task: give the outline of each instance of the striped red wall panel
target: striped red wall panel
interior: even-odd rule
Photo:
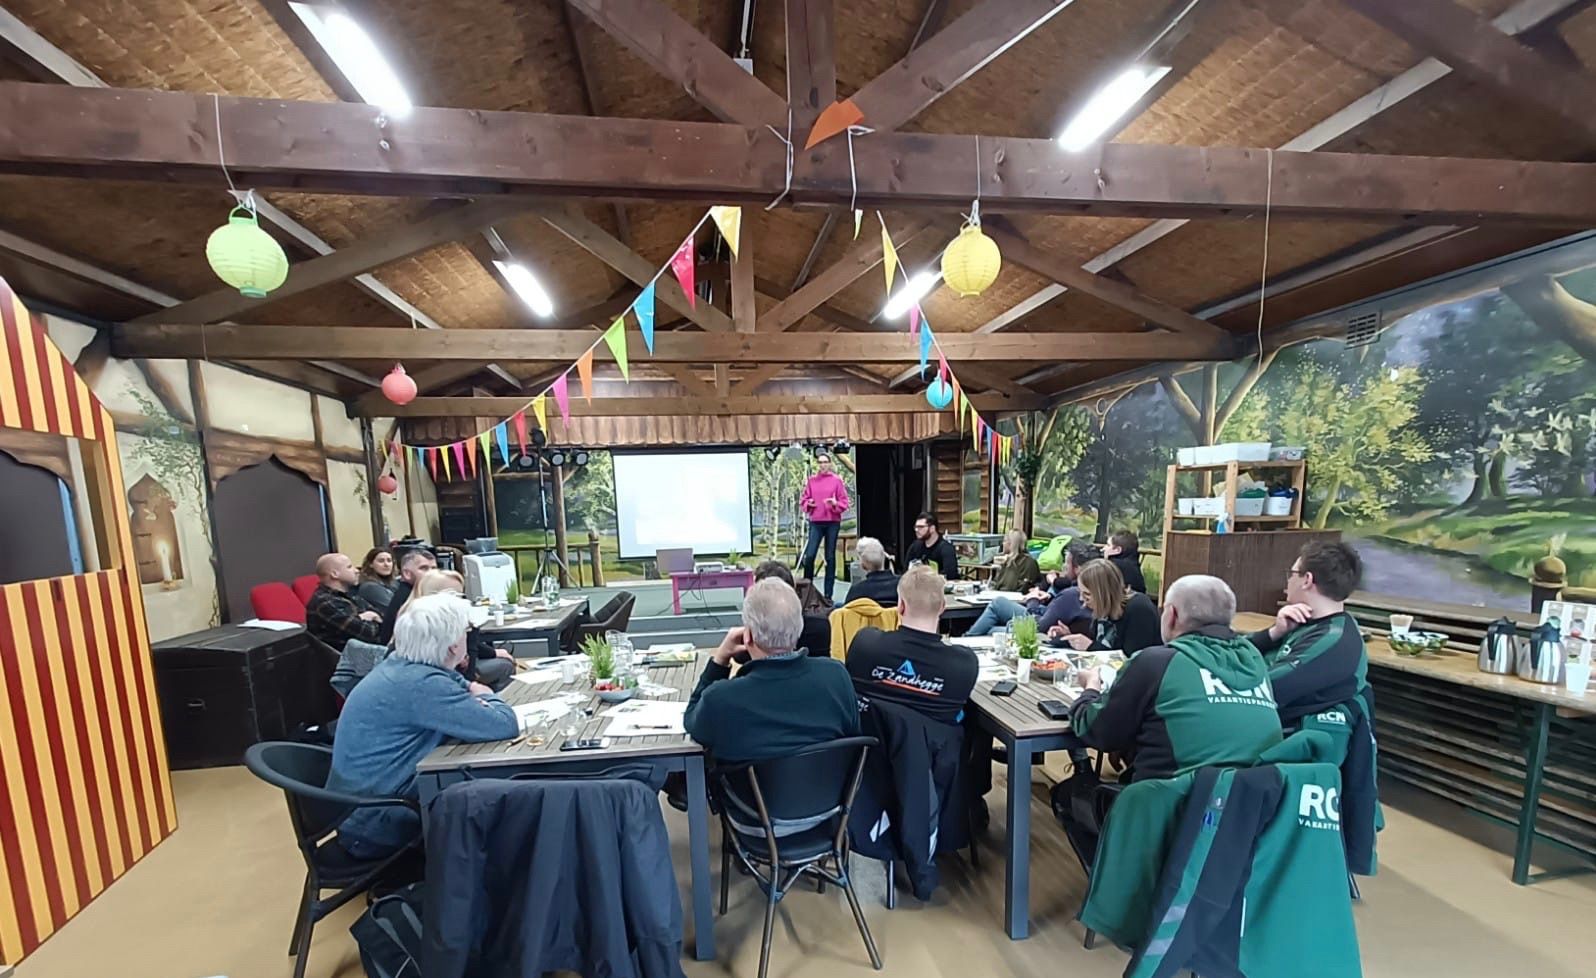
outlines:
[[[175,829],[176,817],[155,693],[144,609],[136,578],[119,461],[111,417],[44,332],[42,320],[30,314],[0,278],[0,426],[79,437],[87,450],[102,450],[114,505],[108,515],[119,555],[115,570],[0,586],[0,965],[18,962]]]

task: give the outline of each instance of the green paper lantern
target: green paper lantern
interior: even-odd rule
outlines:
[[[288,270],[288,261],[282,248],[273,238],[259,227],[256,214],[241,205],[233,210],[227,223],[213,231],[207,240],[206,257],[213,270],[223,281],[246,297],[262,298],[285,281]]]

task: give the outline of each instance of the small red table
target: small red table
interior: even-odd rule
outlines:
[[[745,595],[754,583],[754,574],[752,570],[742,569],[730,569],[714,572],[701,572],[692,571],[672,572],[670,576],[672,584],[674,613],[678,615],[682,614],[681,595],[683,589],[694,590],[705,590],[719,588],[741,588]]]

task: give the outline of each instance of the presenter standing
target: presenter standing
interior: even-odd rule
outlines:
[[[828,603],[832,602],[835,573],[836,548],[842,517],[850,505],[850,499],[844,480],[834,472],[831,457],[828,453],[821,452],[816,455],[818,471],[807,480],[800,498],[800,508],[809,521],[809,532],[801,563],[802,572],[808,580],[814,581],[814,565],[818,547],[823,540],[825,544],[825,577],[823,593]]]

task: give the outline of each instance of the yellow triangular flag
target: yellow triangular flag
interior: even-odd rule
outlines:
[[[741,208],[734,206],[715,206],[710,208],[710,214],[731,251],[734,257],[738,254],[740,234],[741,214]]]
[[[546,398],[545,394],[539,394],[531,401],[531,406],[538,423],[539,430],[543,431],[547,437],[548,429],[546,414]]]
[[[452,479],[451,469],[449,460],[450,452],[448,446],[437,448],[438,455],[441,456],[443,470],[444,470],[445,479]]]
[[[883,220],[881,231],[883,254],[883,264],[885,275],[887,294],[890,298],[898,262],[898,257]]]
[[[629,369],[627,345],[624,329],[624,316],[617,318],[609,329],[604,333],[603,338],[615,359],[625,381],[629,382]]]

